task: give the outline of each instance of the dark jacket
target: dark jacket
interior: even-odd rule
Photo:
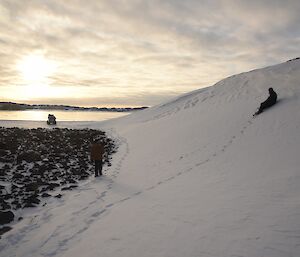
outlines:
[[[265,105],[270,106],[274,105],[276,103],[277,99],[277,95],[275,91],[271,88],[269,90],[269,96],[265,102],[264,101]]]
[[[102,160],[102,159],[104,152],[104,146],[100,143],[93,143],[91,146],[91,160],[95,161],[96,160]]]
[[[259,114],[263,112],[263,110],[268,108],[274,105],[277,101],[277,93],[272,89],[274,88],[269,88],[269,96],[265,101],[261,103],[259,108],[257,112],[254,115],[254,116]]]

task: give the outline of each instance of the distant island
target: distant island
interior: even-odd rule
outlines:
[[[149,107],[132,107],[118,108],[114,107],[110,108],[104,107],[83,107],[64,105],[54,105],[40,104],[36,105],[36,104],[32,105],[20,103],[8,102],[0,102],[0,110],[66,110],[87,111],[95,111],[116,112],[128,112],[142,110],[147,108]]]

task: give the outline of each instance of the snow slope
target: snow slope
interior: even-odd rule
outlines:
[[[99,123],[77,123],[78,127],[88,127],[104,129],[119,143],[119,152],[114,156],[113,165],[105,168],[106,175],[100,179],[89,179],[78,189],[66,194],[62,200],[54,200],[45,207],[25,212],[23,220],[15,225],[13,230],[4,235],[0,242],[0,256],[70,256],[148,257],[152,256],[175,257],[189,256],[218,257],[236,256],[263,257],[300,256],[300,139],[298,135],[300,123],[300,60],[294,60],[285,63],[233,76],[221,81],[214,86],[189,93],[164,104],[121,118]],[[267,90],[271,85],[279,95],[279,101],[275,106],[253,119],[252,115],[261,102],[267,97]],[[18,126],[29,126],[23,123]]]

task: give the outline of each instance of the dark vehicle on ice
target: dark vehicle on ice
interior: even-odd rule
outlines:
[[[47,124],[50,125],[56,125],[56,117],[54,115],[50,114],[48,116]]]

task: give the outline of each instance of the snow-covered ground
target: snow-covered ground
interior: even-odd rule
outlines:
[[[105,177],[87,180],[77,189],[65,194],[64,199],[52,200],[47,206],[24,212],[24,219],[16,224],[0,241],[0,256],[38,256],[93,257],[98,256],[121,257],[196,257],[225,257],[229,256],[266,257],[300,256],[300,136],[300,60],[295,60],[286,63],[233,76],[221,81],[214,86],[192,92],[164,104],[121,118],[104,122],[78,123],[65,123],[60,126],[100,128],[106,131],[112,137],[116,138],[119,148],[113,158],[112,167],[105,167]],[[261,101],[266,100],[270,85],[278,94],[280,102],[254,119],[252,115]],[[0,122],[1,126],[15,126],[34,127],[44,124],[36,122]]]

